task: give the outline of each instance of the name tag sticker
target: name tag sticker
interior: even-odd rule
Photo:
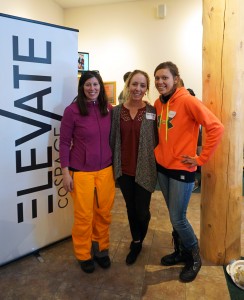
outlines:
[[[156,118],[156,114],[152,113],[148,113],[147,111],[146,115],[146,119],[148,119],[155,120]]]

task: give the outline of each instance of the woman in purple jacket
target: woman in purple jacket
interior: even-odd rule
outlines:
[[[72,238],[74,247],[74,251],[83,271],[87,273],[92,273],[95,269],[94,260],[103,268],[108,268],[111,264],[108,252],[109,246],[109,226],[111,222],[111,211],[115,194],[115,186],[112,168],[112,154],[109,143],[109,139],[111,124],[111,114],[112,106],[108,103],[102,79],[98,72],[91,71],[87,71],[80,78],[78,89],[78,95],[70,105],[65,109],[61,124],[60,135],[60,158],[63,176],[63,185],[65,190],[71,193],[74,204],[74,222],[72,232]]]

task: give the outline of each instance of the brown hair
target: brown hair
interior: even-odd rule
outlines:
[[[138,74],[142,74],[146,79],[147,85],[147,93],[149,92],[150,80],[149,75],[145,72],[141,70],[139,70],[135,69],[137,70],[132,71],[129,75],[125,83],[125,84],[123,92],[123,97],[126,101],[128,99],[129,93],[128,91],[130,83],[134,75]]]
[[[87,80],[94,77],[98,80],[100,87],[100,92],[98,96],[98,105],[101,115],[103,115],[104,116],[108,114],[107,106],[108,100],[106,95],[103,81],[100,75],[97,71],[85,71],[81,76],[79,82],[78,89],[78,93],[77,97],[73,100],[73,102],[77,102],[81,115],[85,116],[88,115],[87,104],[87,99],[84,92],[84,85]]]
[[[175,77],[176,76],[180,77],[179,71],[177,66],[173,63],[171,61],[167,61],[167,62],[160,63],[155,69],[154,74],[155,77],[156,72],[161,69],[169,69],[170,73]]]

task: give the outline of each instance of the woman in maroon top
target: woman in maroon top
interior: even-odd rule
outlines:
[[[124,91],[124,96],[125,102],[115,107],[112,112],[111,145],[113,153],[113,165],[115,177],[118,182],[126,203],[128,217],[132,239],[130,247],[130,251],[126,258],[126,263],[129,265],[134,263],[142,248],[142,244],[147,232],[150,219],[150,205],[151,195],[155,188],[157,177],[154,151],[157,141],[156,117],[154,108],[143,100],[144,95],[149,91],[149,78],[146,72],[135,70],[130,75],[126,81]]]

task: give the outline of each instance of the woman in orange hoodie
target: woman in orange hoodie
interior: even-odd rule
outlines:
[[[178,87],[180,76],[177,66],[171,62],[165,62],[158,65],[154,71],[155,85],[160,95],[154,105],[156,109],[159,138],[159,143],[155,149],[155,155],[157,163],[158,181],[166,202],[170,218],[173,228],[172,236],[174,241],[175,251],[161,258],[161,264],[169,266],[184,262],[185,266],[180,273],[180,279],[184,282],[189,282],[195,279],[201,267],[201,261],[199,250],[198,241],[191,225],[186,217],[187,209],[194,185],[195,177],[195,173],[197,166],[201,166],[208,161],[219,143],[224,130],[222,123],[216,117],[203,103],[193,96],[183,87]],[[206,137],[201,154],[198,156],[196,152],[200,124],[205,129]]]

